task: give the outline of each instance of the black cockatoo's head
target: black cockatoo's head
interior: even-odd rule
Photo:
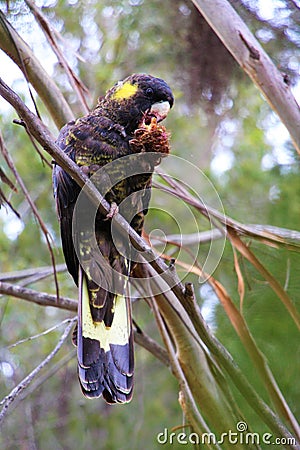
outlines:
[[[130,134],[144,121],[145,123],[150,122],[151,117],[156,117],[158,122],[164,119],[167,115],[174,102],[174,98],[171,89],[164,80],[145,74],[134,74],[117,83],[106,93],[105,97],[100,98],[98,106],[105,114],[116,122],[125,127],[127,133]]]

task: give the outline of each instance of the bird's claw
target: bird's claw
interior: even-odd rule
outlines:
[[[113,218],[118,212],[119,209],[117,204],[114,202],[112,202],[110,206],[110,210],[107,214],[105,219],[103,220],[106,221]]]

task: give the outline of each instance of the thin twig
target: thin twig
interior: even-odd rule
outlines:
[[[46,275],[48,276],[53,274],[53,266],[44,266],[40,267],[33,267],[29,269],[25,269],[18,271],[16,271],[0,273],[0,280],[3,281],[9,281],[20,280],[24,279],[29,278],[36,274]],[[65,264],[59,264],[57,265],[56,266],[56,271],[57,273],[62,272],[67,270]]]
[[[74,91],[77,95],[84,113],[88,113],[89,109],[86,100],[85,95],[89,93],[88,89],[78,77],[72,69],[68,63],[66,59],[57,42],[51,26],[46,17],[41,14],[40,9],[36,6],[34,2],[30,0],[25,0],[40,26],[44,33],[49,43],[59,62],[64,69],[71,85]]]
[[[24,62],[26,67],[27,75],[29,81],[48,110],[57,127],[60,128],[66,123],[74,118],[74,114],[54,80],[43,68],[38,60],[32,51],[17,32],[8,21],[3,13],[0,11],[1,20],[0,29],[0,48],[19,66],[22,71]],[[22,56],[21,61],[19,56],[20,52]]]
[[[228,235],[231,242],[234,247],[256,268],[261,274],[265,279],[281,301],[293,319],[295,323],[300,331],[300,314],[297,309],[295,305],[284,289],[277,280],[265,267],[242,241],[234,231],[228,229]]]
[[[48,369],[46,373],[42,375],[37,378],[28,386],[26,390],[23,390],[10,406],[10,412],[18,406],[20,402],[24,400],[29,396],[62,368],[66,366],[70,360],[76,356],[76,350],[72,349],[69,353],[63,356],[58,362]]]
[[[36,376],[54,357],[60,349],[64,343],[68,336],[76,319],[75,317],[69,324],[66,328],[63,334],[55,347],[49,355],[28,375],[0,402],[1,407],[3,405],[2,409],[0,413],[0,424],[2,423],[9,410],[10,406],[13,402],[20,394],[32,381]]]
[[[8,185],[10,189],[14,192],[17,192],[17,189],[13,183],[8,177],[5,173],[3,169],[0,166],[0,180],[4,183]],[[8,206],[16,216],[20,219],[20,215],[12,205],[1,188],[0,189],[0,205],[1,207],[1,203],[5,202],[4,203],[8,205]]]
[[[134,338],[135,342],[144,348],[152,354],[165,365],[165,366],[170,367],[170,362],[167,351],[165,349],[149,336],[141,330],[141,328],[136,325],[136,323],[133,324],[135,325],[134,332]]]
[[[180,182],[172,178],[158,169],[155,171],[170,185],[167,186],[157,182],[152,183],[154,186],[168,193],[173,196],[180,198],[201,212],[210,222],[214,219],[225,228],[232,228],[238,235],[256,239],[265,244],[277,247],[283,246],[282,247],[299,252],[300,246],[300,233],[295,230],[290,230],[269,225],[251,224],[243,224],[231,218],[223,212],[222,213],[204,203],[190,194]],[[224,228],[220,229],[220,225],[217,227],[224,236]]]
[[[15,124],[23,126],[34,148],[41,159],[42,164],[48,166],[52,171],[52,166],[51,164],[45,157],[40,150],[32,135],[28,132],[26,125],[22,120],[14,119],[13,122]]]
[[[3,183],[7,184],[10,188],[12,190],[15,192],[17,192],[17,190],[13,183],[7,176],[2,168],[0,166],[0,179]]]
[[[55,266],[55,259],[53,251],[50,240],[50,235],[48,231],[46,226],[43,221],[36,206],[31,197],[24,183],[15,166],[13,161],[8,152],[5,145],[1,132],[0,133],[0,150],[4,157],[7,164],[14,175],[25,197],[29,204],[34,215],[37,220],[42,231],[45,237],[49,252],[53,268],[53,272],[57,299],[59,299],[59,288]]]
[[[35,335],[29,336],[29,337],[18,341],[6,347],[6,349],[10,349],[14,348],[19,345],[33,340],[39,338],[48,334],[56,330],[63,325],[71,322],[73,323],[74,322],[74,318],[68,318],[57,324],[47,329],[42,332]]]
[[[1,188],[0,189],[0,207],[2,203],[3,204],[6,204],[16,216],[20,219],[21,216],[20,215],[17,210],[13,207],[11,203],[6,196]]]

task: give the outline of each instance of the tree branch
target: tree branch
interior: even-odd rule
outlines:
[[[59,300],[57,300],[57,296],[53,295],[27,288],[5,282],[0,281],[0,294],[10,295],[10,296],[39,304],[43,306],[54,306],[61,309],[65,309],[71,311],[77,311],[77,302],[69,298],[65,297],[59,297]]]
[[[17,407],[21,401],[25,400],[29,396],[37,389],[41,386],[50,378],[57,373],[60,369],[65,368],[70,360],[76,357],[76,351],[74,347],[69,353],[65,355],[55,364],[48,369],[46,373],[40,376],[36,379],[32,381],[30,385],[18,395],[18,397],[14,399],[13,403],[10,404],[9,408],[11,413],[13,409]]]
[[[0,10],[0,47],[19,67],[24,74],[25,78],[31,83],[41,99],[46,106],[57,127],[60,128],[67,122],[74,118],[73,113],[58,87],[50,76],[45,71],[29,47],[7,20]]]
[[[86,100],[86,96],[90,93],[87,88],[80,79],[75,73],[68,63],[56,40],[55,34],[53,33],[51,25],[44,15],[43,16],[40,10],[36,5],[34,1],[30,0],[25,0],[28,6],[32,12],[37,22],[40,26],[46,37],[49,43],[59,62],[64,69],[69,81],[72,88],[77,95],[82,110],[86,115],[89,111],[88,105]]]
[[[134,334],[134,338],[135,342],[147,350],[151,353],[159,360],[165,365],[169,368],[170,366],[170,362],[167,351],[154,340],[149,336],[146,334],[135,324]]]
[[[284,80],[284,76],[279,72],[267,54],[252,34],[247,26],[229,3],[227,0],[216,0],[212,1],[202,0],[192,0],[192,2],[209,24],[242,68],[252,80],[263,94],[273,110],[277,113],[281,120],[288,130],[294,145],[300,155],[300,135],[299,131],[300,123],[300,109],[292,93],[290,88]]]

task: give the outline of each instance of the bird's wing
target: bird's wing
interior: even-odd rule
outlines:
[[[59,166],[55,164],[53,170],[53,185],[54,195],[56,202],[57,213],[59,218],[63,251],[68,270],[74,279],[75,283],[78,284],[78,259],[74,248],[72,236],[72,221],[74,208],[80,189],[76,182]],[[70,154],[70,150],[66,144],[66,138],[74,122],[69,122],[61,131],[57,140],[57,143],[61,149]]]

